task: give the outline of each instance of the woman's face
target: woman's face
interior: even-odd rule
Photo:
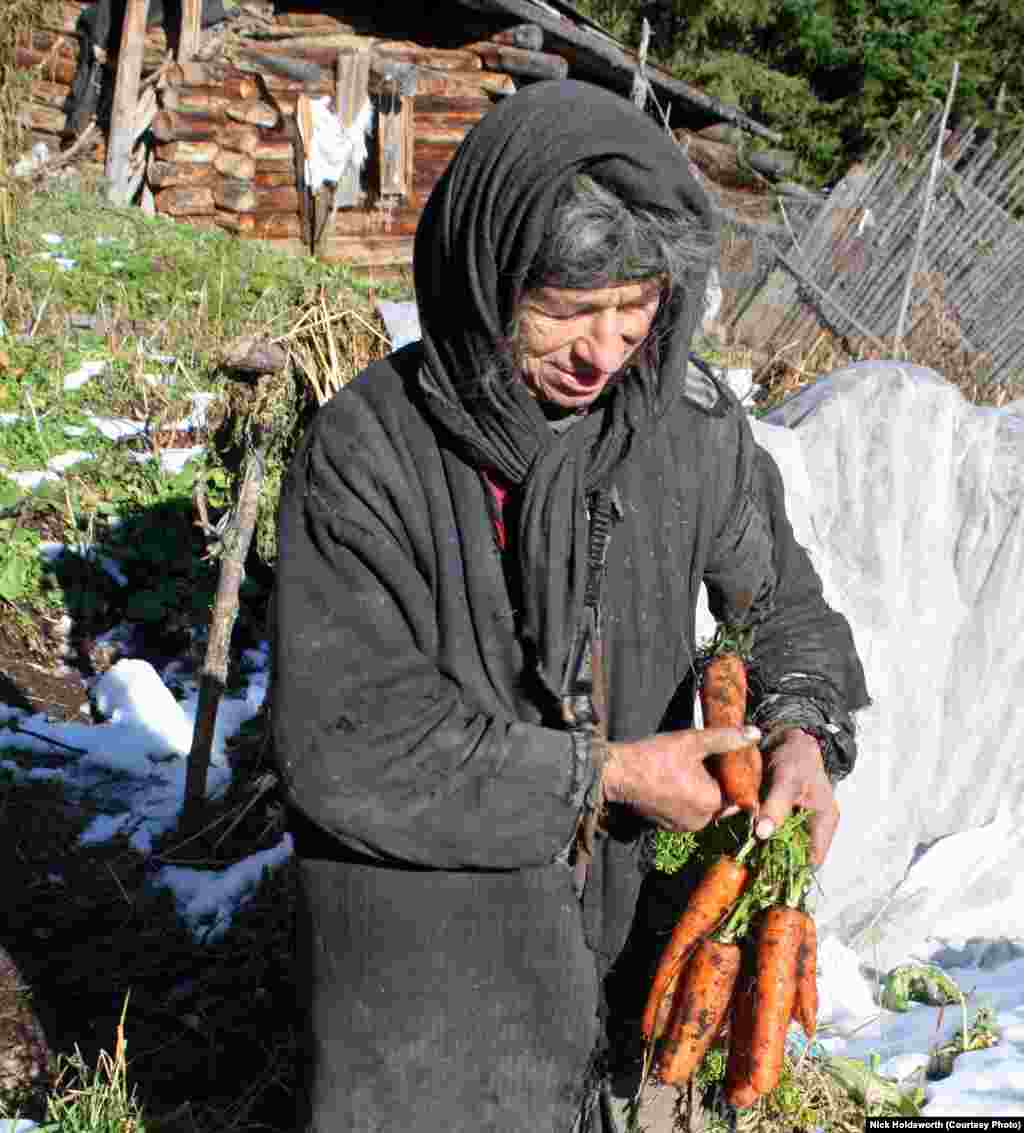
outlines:
[[[519,309],[519,349],[523,379],[532,396],[566,409],[581,410],[596,400],[642,344],[657,313],[663,280],[656,278],[588,290],[541,287],[526,293]]]

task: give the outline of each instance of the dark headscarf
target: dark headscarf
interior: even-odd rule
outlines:
[[[562,696],[571,637],[582,610],[587,558],[585,502],[685,391],[686,383],[708,380],[686,372],[689,344],[703,306],[708,264],[702,265],[664,300],[656,368],[641,365],[607,390],[579,424],[558,435],[520,380],[486,389],[480,375],[502,352],[522,294],[522,284],[544,240],[546,227],[563,189],[576,174],[586,173],[632,207],[690,213],[712,234],[714,227],[709,201],[689,170],[685,155],[667,132],[623,97],[575,80],[534,84],[497,106],[468,134],[429,199],[416,232],[414,270],[425,357],[420,379],[429,412],[474,463],[492,468],[523,489],[517,543],[523,579],[523,636],[536,655],[540,679],[556,698]],[[718,394],[705,385],[693,400],[717,408]]]

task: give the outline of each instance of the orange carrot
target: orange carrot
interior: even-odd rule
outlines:
[[[802,930],[797,960],[796,992],[793,1015],[802,1028],[808,1040],[813,1039],[815,1033],[818,1003],[817,980],[817,940],[815,923],[812,916],[805,911],[801,913]]]
[[[714,655],[705,666],[700,687],[701,709],[705,727],[744,727],[747,704],[747,680],[745,663],[737,652],[724,651]],[[761,752],[755,744],[713,756],[707,760],[708,769],[720,784],[726,803],[754,813],[758,810],[763,770]]]
[[[751,1056],[754,1015],[756,973],[752,950],[746,949],[743,964],[734,993],[730,1016],[730,1025],[725,1084],[725,1095],[728,1102],[737,1109],[749,1107],[760,1095],[751,1083]]]
[[[652,1040],[660,1035],[668,1013],[664,1000],[672,995],[685,962],[704,936],[716,928],[740,895],[748,878],[748,868],[735,858],[724,854],[712,864],[694,890],[661,956],[643,1015],[641,1028],[644,1039]]]
[[[658,1053],[656,1068],[662,1083],[680,1086],[690,1078],[717,1034],[727,1014],[733,989],[740,966],[741,954],[738,944],[704,938],[696,948],[680,980],[666,1034]]]
[[[757,940],[757,975],[754,994],[754,1019],[750,1045],[750,1071],[749,1084],[760,1094],[768,1093],[777,1085],[782,1069],[786,1031],[793,1012],[797,983],[797,958],[803,934],[803,914],[796,908],[779,905],[770,908],[764,913]]]

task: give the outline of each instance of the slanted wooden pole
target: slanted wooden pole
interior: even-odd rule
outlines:
[[[178,45],[177,62],[182,63],[187,62],[194,57],[198,49],[200,40],[202,0],[181,0],[181,24]]]
[[[903,353],[903,339],[911,292],[917,271],[923,245],[936,182],[941,164],[942,152],[946,128],[958,81],[959,71],[959,62],[955,60],[943,113],[939,125],[921,212],[917,234],[906,276],[899,312],[896,333],[896,348],[901,357]]]
[[[139,94],[149,0],[127,0],[119,48],[105,170],[108,202],[115,205],[127,205],[129,201],[131,179],[130,164],[131,151],[135,140],[135,115]]]
[[[205,660],[200,680],[199,698],[190,753],[187,766],[183,809],[179,826],[182,830],[190,833],[197,829],[203,812],[208,772],[219,704],[227,683],[229,646],[238,611],[239,591],[244,575],[244,566],[255,528],[265,468],[266,444],[265,439],[259,447],[250,451],[236,506],[234,521],[224,536],[218,587],[211,618]]]

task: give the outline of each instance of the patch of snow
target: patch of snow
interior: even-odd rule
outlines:
[[[54,472],[47,470],[13,471],[3,471],[3,476],[29,491],[45,482],[58,480],[59,476]]]
[[[160,465],[163,470],[172,474],[180,472],[189,461],[203,455],[206,450],[205,444],[181,449],[164,449],[160,451]],[[153,453],[130,453],[131,458],[139,463],[147,463],[153,459]]]
[[[292,837],[286,833],[277,845],[240,861],[221,871],[198,870],[174,866],[163,866],[150,882],[157,888],[170,888],[174,894],[179,913],[196,932],[201,932],[206,940],[217,940],[226,930],[234,913],[260,882],[265,869],[273,870],[288,860],[293,852]]]
[[[123,418],[111,418],[88,415],[89,422],[108,439],[114,441],[145,434],[146,429],[146,422]]]
[[[40,238],[49,245],[54,246],[62,244],[64,239],[62,235],[54,233],[43,233]]]
[[[108,360],[84,361],[76,370],[66,375],[63,380],[63,387],[66,392],[79,389],[89,381],[103,373],[108,368],[109,364]]]
[[[51,458],[47,463],[47,468],[56,472],[61,472],[74,465],[93,458],[94,454],[90,452],[80,451],[69,451]]]
[[[66,257],[52,257],[55,264],[63,271],[68,271],[74,268],[77,264],[77,260]]]

